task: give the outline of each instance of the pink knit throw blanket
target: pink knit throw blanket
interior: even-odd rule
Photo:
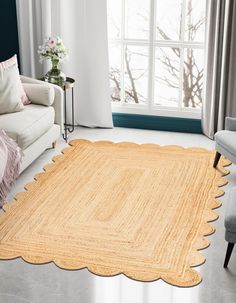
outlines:
[[[16,142],[7,136],[5,132],[2,130],[0,130],[0,207],[2,207],[4,203],[8,193],[14,183],[14,182],[19,175],[20,169],[20,165],[22,157],[22,153]]]

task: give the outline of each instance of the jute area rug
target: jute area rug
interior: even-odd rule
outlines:
[[[217,187],[228,183],[222,176],[229,172],[224,168],[229,162],[223,159],[217,169],[212,168],[214,153],[200,148],[184,148],[173,146],[162,147],[150,144],[138,145],[132,143],[92,142],[84,140],[75,140],[70,142],[70,147],[63,150],[63,154],[54,158],[53,163],[46,166],[44,172],[36,175],[35,182],[26,185],[26,192],[20,193],[16,196],[16,201],[4,206],[5,212],[0,215],[0,259],[11,259],[19,257],[30,263],[37,264],[53,262],[60,268],[72,270],[86,268],[93,273],[104,276],[113,276],[121,273],[133,279],[143,281],[152,281],[160,278],[173,285],[186,287],[197,285],[202,279],[200,275],[193,267],[201,264],[206,260],[198,250],[208,247],[209,243],[205,236],[212,234],[215,228],[207,222],[217,220],[217,214],[212,210],[220,206],[220,202],[215,199],[225,193]]]

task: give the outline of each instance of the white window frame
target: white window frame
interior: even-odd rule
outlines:
[[[185,18],[182,18],[181,31],[181,41],[156,40],[156,10],[158,1],[154,0],[149,0],[150,9],[149,34],[149,40],[135,39],[129,39],[125,38],[125,0],[122,0],[122,12],[121,33],[121,37],[116,39],[110,39],[109,42],[113,45],[118,44],[121,48],[121,102],[112,102],[112,112],[149,115],[177,117],[192,118],[201,119],[201,108],[190,108],[182,107],[183,83],[184,49],[190,47],[194,49],[205,49],[205,43],[191,42],[186,42],[184,38],[185,30]],[[155,60],[155,47],[173,47],[180,47],[181,56],[180,59],[180,83],[178,107],[167,107],[154,104],[154,92],[155,84],[154,86]],[[139,104],[130,104],[124,102],[124,77],[125,73],[124,58],[124,53],[125,47],[130,45],[139,46],[149,46],[148,71],[148,92],[147,105]],[[187,0],[183,0],[183,15],[186,16],[186,6]]]

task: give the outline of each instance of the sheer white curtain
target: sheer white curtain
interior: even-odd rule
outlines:
[[[69,60],[63,64],[62,69],[67,75],[76,79],[75,95],[76,107],[76,120],[78,124],[90,127],[113,127],[109,91],[109,73],[108,54],[107,31],[107,19],[106,0],[17,0],[17,10],[22,74],[33,77],[40,77],[44,75],[50,67],[49,63],[42,65],[40,64],[37,52],[38,46],[42,43],[45,36],[60,36],[69,51]]]

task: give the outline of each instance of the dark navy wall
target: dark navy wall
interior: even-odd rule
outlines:
[[[19,55],[19,48],[18,39],[17,26],[16,5],[15,0],[0,0],[0,62],[7,59],[13,55],[15,54]]]

